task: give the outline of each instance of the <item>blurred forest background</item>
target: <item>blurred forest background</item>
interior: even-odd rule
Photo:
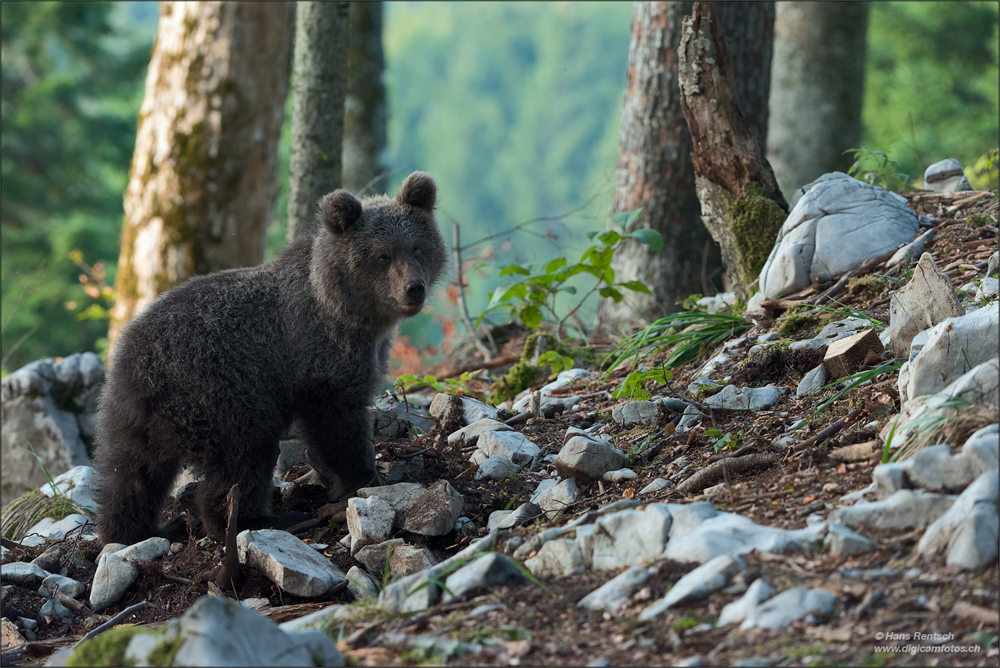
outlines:
[[[411,170],[427,170],[440,186],[438,219],[449,241],[452,218],[460,223],[465,244],[533,218],[573,214],[481,245],[485,265],[471,275],[468,296],[473,317],[484,309],[502,264],[539,262],[580,252],[587,242],[586,232],[606,228],[611,202],[633,9],[631,3],[386,3],[383,29],[388,145],[382,162],[391,172],[382,189],[391,193]],[[158,3],[2,3],[2,309],[3,373],[36,359],[99,348],[108,328],[103,309],[114,282],[126,186],[146,72],[157,27]],[[994,2],[934,3],[889,2],[870,5],[863,115],[864,147],[884,149],[915,180],[930,163],[953,156],[968,167],[998,142],[998,5]],[[289,101],[278,160],[278,196],[266,243],[265,260],[275,259],[284,246],[287,211],[291,105]],[[427,312],[406,323],[403,332],[413,344],[436,343],[454,331],[453,313],[439,300]]]

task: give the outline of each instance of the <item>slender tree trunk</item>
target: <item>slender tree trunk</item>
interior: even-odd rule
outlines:
[[[342,186],[342,159],[349,17],[348,2],[298,2],[297,6],[292,84],[294,93],[291,135],[287,239],[291,241],[312,232],[319,200],[326,194]]]
[[[843,154],[845,150],[860,146],[862,135],[861,118],[864,82],[868,4],[863,2],[780,2],[778,7],[775,25],[770,111],[768,157],[783,191],[790,196],[796,189],[831,171],[846,171],[852,160]]]
[[[701,204],[702,220],[722,249],[722,258],[737,294],[746,299],[748,285],[755,280],[770,251],[787,212],[787,205],[779,189],[756,132],[748,128],[740,108],[729,49],[712,2],[696,2],[692,16],[684,20],[684,31],[678,51],[681,103],[694,146],[692,155],[697,193]]]
[[[620,304],[607,299],[600,303],[598,329],[612,333],[640,320],[651,320],[677,309],[674,303],[693,293],[709,293],[722,283],[718,273],[722,266],[720,250],[700,220],[700,211],[691,159],[692,143],[681,107],[678,79],[677,50],[681,40],[682,20],[693,8],[693,2],[636,2],[621,127],[620,152],[611,214],[643,208],[643,212],[633,226],[654,228],[664,236],[664,250],[660,253],[634,241],[624,242],[613,258],[616,280],[639,280],[652,288],[653,296],[629,292]],[[748,101],[747,123],[764,139],[767,129],[767,113],[774,3],[719,2],[725,28],[733,33],[734,53],[739,64],[737,89]]]
[[[125,214],[115,288],[116,294],[108,340],[112,347],[122,327],[164,291],[194,275],[258,264],[263,258],[264,231],[272,214],[276,190],[276,155],[288,89],[294,6],[277,2],[161,2],[157,37],[147,75],[145,95],[140,111],[136,143],[124,205]]]
[[[383,176],[382,154],[386,145],[386,101],[383,80],[384,62],[382,45],[383,3],[378,1],[350,2],[350,30],[348,60],[348,74],[345,105],[343,149],[343,188],[358,194],[384,193],[386,180]]]

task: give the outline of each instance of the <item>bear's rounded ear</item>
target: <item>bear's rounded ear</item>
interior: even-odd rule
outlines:
[[[324,196],[320,203],[320,213],[323,224],[333,233],[340,236],[361,219],[362,215],[362,203],[346,190],[338,189]]]
[[[399,204],[411,206],[430,212],[434,209],[436,198],[436,184],[432,177],[425,172],[417,171],[408,176],[397,191],[396,200]]]

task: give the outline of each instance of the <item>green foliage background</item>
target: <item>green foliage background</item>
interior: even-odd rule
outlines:
[[[440,183],[440,220],[449,239],[451,218],[460,221],[464,243],[538,216],[555,216],[590,202],[586,209],[560,222],[542,222],[525,232],[491,241],[496,260],[470,277],[470,310],[483,311],[501,265],[545,261],[557,255],[576,256],[587,243],[586,232],[605,227],[610,203],[632,12],[630,3],[387,3],[384,35],[389,116],[390,193],[413,168],[431,171]],[[107,330],[104,322],[76,318],[93,300],[84,294],[68,252],[77,247],[89,263],[104,259],[113,283],[125,188],[143,85],[158,14],[157,3],[3,3],[0,222],[2,226],[2,353],[4,369],[14,369],[37,358],[92,349]],[[915,179],[932,162],[953,156],[968,166],[998,141],[997,3],[872,3],[869,31],[864,114],[866,146],[884,146],[901,137],[889,153]],[[287,195],[288,127],[279,150],[279,197],[264,259],[273,259],[283,247]],[[424,315],[407,325],[414,338],[434,339],[436,326]]]

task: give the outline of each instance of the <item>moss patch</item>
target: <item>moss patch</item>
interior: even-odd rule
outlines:
[[[873,295],[878,295],[885,291],[889,286],[889,281],[886,277],[869,274],[870,275],[850,279],[847,286],[848,291],[853,294],[857,294],[864,291],[868,291]]]
[[[147,660],[150,666],[170,666],[174,665],[174,658],[177,652],[184,643],[185,639],[178,635],[171,638],[165,637],[148,653]]]
[[[819,322],[819,318],[815,315],[804,313],[799,313],[787,312],[776,321],[778,334],[783,337],[787,337],[805,328],[810,328],[816,326]]]
[[[141,626],[119,626],[111,629],[94,638],[81,642],[66,662],[66,666],[128,666],[135,665],[134,661],[126,661],[124,657],[126,647],[133,636],[144,630]]]
[[[728,211],[730,228],[736,246],[738,263],[744,285],[750,285],[759,275],[773,247],[779,231],[787,215],[775,202],[764,195],[762,187],[755,183],[748,194],[729,203]]]
[[[969,225],[976,228],[993,224],[993,220],[991,216],[984,212],[976,212],[968,215],[966,220]]]

